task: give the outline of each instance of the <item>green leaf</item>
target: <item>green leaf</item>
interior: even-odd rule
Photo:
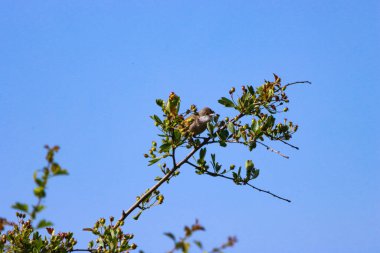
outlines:
[[[279,78],[274,72],[273,74],[275,83],[276,82],[281,82],[281,78]]]
[[[270,115],[265,122],[262,128],[264,131],[269,128],[272,128],[275,122],[275,118],[271,115]]]
[[[256,148],[256,144],[257,146],[256,141],[253,141],[249,143],[249,151],[251,151]]]
[[[133,218],[134,220],[138,220],[141,214],[142,214],[142,210],[140,210],[137,215],[136,214]]]
[[[199,160],[204,161],[205,156],[206,154],[206,150],[207,152],[206,148],[202,148],[200,151],[200,155]]]
[[[166,143],[162,144],[159,148],[159,153],[162,153],[169,152],[172,146],[171,143]]]
[[[175,237],[172,233],[168,232],[163,234],[165,235],[171,239],[175,242],[176,242],[176,238]]]
[[[253,179],[257,178],[259,175],[260,170],[259,169],[255,169],[253,172]]]
[[[212,163],[215,164],[215,154],[211,154]]]
[[[247,87],[249,92],[253,97],[254,94],[254,90],[252,86],[248,85]]]
[[[46,196],[45,188],[43,187],[36,187],[34,190],[34,195],[39,198],[42,198]]]
[[[181,139],[182,136],[180,131],[177,129],[175,129],[173,133],[173,139],[174,143],[178,143]]]
[[[225,140],[228,138],[229,134],[228,130],[225,129],[223,130],[222,131],[218,133],[219,138],[224,141]]]
[[[34,180],[37,185],[39,186],[43,186],[44,184],[42,180],[38,178],[35,178]]]
[[[252,118],[251,130],[255,132],[259,129],[259,124],[257,120],[253,119]]]
[[[225,97],[222,97],[222,98],[218,100],[218,102],[226,107],[235,107],[235,104],[229,99]]]
[[[35,234],[32,242],[33,253],[38,253],[42,251],[41,249],[43,248],[44,244],[44,243],[40,236],[39,236]]]
[[[159,158],[155,158],[151,160],[150,159],[148,166],[150,166],[156,163],[161,160],[161,157],[157,157]]]
[[[166,116],[167,115],[178,115],[178,113],[180,106],[180,98],[173,92],[171,92],[170,96],[169,94],[169,98],[166,103],[166,104],[162,109]]]
[[[237,183],[238,175],[236,172],[232,172],[232,175],[235,183],[236,181]]]
[[[62,169],[62,167],[57,173],[56,171],[55,175],[68,175],[69,174],[67,170],[66,169]]]
[[[18,210],[28,213],[28,205],[23,203],[17,202],[13,205],[12,204],[12,208]]]
[[[200,248],[198,249],[203,249],[203,246],[201,242],[197,240],[194,240],[194,244]]]
[[[246,131],[244,130],[239,130],[239,135],[244,139],[242,140],[247,141]]]
[[[218,173],[222,167],[221,166],[219,163],[216,163],[215,167],[215,171]]]
[[[245,93],[239,98],[238,99],[239,110],[244,110],[245,112],[250,104],[250,95],[249,93]]]
[[[154,116],[150,116],[153,120],[159,124],[162,124],[162,122],[160,118],[156,115],[152,115]]]
[[[102,237],[98,237],[97,240],[97,242],[98,246],[104,248],[104,239]]]
[[[61,170],[61,168],[59,164],[57,163],[52,163],[51,168],[52,173],[55,175]]]
[[[185,242],[184,244],[183,242],[183,248],[182,246],[183,253],[189,253],[190,245],[190,243]]]
[[[33,207],[35,210],[35,212],[41,212],[44,208],[45,210],[45,206],[43,205],[39,205],[37,206],[33,206]]]
[[[219,141],[219,145],[222,147],[226,147],[227,145],[225,141]]]
[[[203,175],[204,173],[204,171],[199,170],[195,170],[195,173],[198,175]]]
[[[233,134],[235,133],[235,128],[233,123],[231,122],[229,122],[227,126],[228,130]]]
[[[54,158],[54,151],[55,150],[51,149],[47,152],[46,159],[49,163],[53,162]]]
[[[250,171],[251,170],[255,169],[254,168],[254,165],[252,161],[253,160],[247,160],[245,164],[245,168]]]
[[[161,107],[164,105],[164,101],[161,99],[156,99],[156,104]]]
[[[40,228],[48,227],[53,225],[53,223],[49,221],[46,221],[44,218],[42,221],[41,219],[37,225],[38,230]]]

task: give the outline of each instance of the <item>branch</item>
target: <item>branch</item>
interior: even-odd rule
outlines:
[[[175,150],[177,149],[174,147],[172,147],[172,151],[173,149],[172,153],[172,157],[173,165],[176,165]]]
[[[306,84],[304,83],[308,84],[312,84],[311,83],[310,81],[299,81],[295,82],[289,83],[283,86],[284,87],[286,87],[297,84]]]
[[[267,148],[267,150],[268,150],[277,154],[287,159],[289,159],[289,156],[287,156],[278,151],[263,143],[259,141],[255,141],[258,143],[263,146]]]
[[[194,148],[182,161],[177,164],[175,164],[173,168],[157,183],[145,193],[126,211],[123,210],[122,214],[118,221],[116,223],[114,227],[115,228],[119,227],[120,226],[122,221],[123,221],[137,208],[138,208],[141,203],[151,194],[156,190],[174,174],[185,162],[189,159],[204,145],[206,141],[199,146]]]
[[[198,150],[204,146],[215,142],[213,140],[210,143],[211,137],[206,137],[202,143],[198,146],[193,149],[181,162],[175,164],[175,148],[173,151],[172,157],[174,164],[172,169],[159,181],[151,188],[138,199],[127,211],[123,210],[120,218],[116,223],[114,227],[115,228],[119,227],[124,220],[137,208],[139,208],[140,204],[145,201],[148,196],[149,196],[156,190],[165,182],[169,180],[172,175],[185,163],[189,163],[188,161]],[[291,201],[265,190],[261,189],[249,184],[246,184],[259,191],[266,193],[280,199],[290,202]],[[230,122],[234,123],[246,114],[241,113],[232,120]],[[206,173],[210,175],[222,177],[232,180],[234,179],[225,176],[209,172]],[[216,131],[224,130],[228,124],[225,124]],[[274,152],[276,150],[270,149]]]
[[[261,192],[266,193],[274,197],[285,201],[290,203],[291,201],[292,200],[287,199],[273,193],[272,193],[269,191],[261,189],[248,183],[245,185],[247,185],[256,190]]]
[[[299,150],[299,147],[293,145],[288,142],[285,141],[280,138],[276,137],[272,135],[266,135],[274,139],[275,140],[279,141],[295,149]]]
[[[289,159],[289,156],[283,154],[279,151],[278,151],[267,145],[261,142],[256,140],[257,143],[267,148],[267,150],[268,150],[277,154],[287,159]],[[225,142],[230,143],[235,143],[245,145],[247,146],[247,143],[241,142],[242,141],[232,140],[228,140]],[[220,141],[210,141],[212,142],[208,142],[207,144],[217,143]],[[298,150],[298,147],[294,147],[297,148]],[[288,145],[290,145],[289,143]]]
[[[115,228],[119,227],[124,220],[137,208],[138,208],[143,201],[156,190],[165,182],[170,179],[171,176],[185,163],[202,147],[208,144],[212,137],[208,137],[204,139],[204,140],[200,145],[196,147],[180,162],[176,164],[176,163],[173,164],[174,167],[159,181],[151,188],[145,193],[126,211],[122,210],[122,215],[116,223],[114,227]],[[239,119],[245,115],[241,112],[239,115],[234,118],[231,122],[235,122]],[[175,153],[175,149],[173,149],[173,155],[172,153],[173,162],[175,162],[175,156],[174,158]],[[227,126],[227,124],[219,128],[219,131],[225,129]]]
[[[299,150],[299,147],[293,145],[283,140],[277,138],[276,140],[278,140],[287,145],[295,149]]]
[[[220,174],[207,171],[204,170],[198,166],[188,161],[185,162],[187,163],[198,170],[208,175],[215,177],[221,177],[233,181],[235,180],[231,177],[230,177]],[[255,186],[251,184],[247,183],[246,183],[242,185],[247,185],[256,190],[270,195],[274,197],[285,201],[290,203],[291,201],[291,200],[284,198],[267,190],[262,189]]]

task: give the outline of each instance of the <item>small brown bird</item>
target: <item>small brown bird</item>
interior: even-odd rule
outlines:
[[[215,114],[213,110],[208,107],[206,107],[202,109],[196,114],[194,114],[187,118],[186,120],[192,120],[192,122],[190,126],[189,127],[189,132],[194,136],[200,134],[205,131],[207,127],[207,123],[211,121],[212,118]]]

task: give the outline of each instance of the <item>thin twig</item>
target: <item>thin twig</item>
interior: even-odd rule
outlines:
[[[295,149],[299,150],[299,147],[293,145],[283,140],[277,138],[276,140],[278,140],[287,145]]]
[[[304,83],[309,84],[313,84],[309,81],[299,81],[295,82],[289,83],[283,86],[284,87],[286,87],[297,84],[306,84]]]
[[[172,147],[172,151],[173,149],[172,153],[172,157],[173,165],[176,165],[175,150],[177,149],[174,147]]]
[[[289,159],[289,156],[285,155],[269,146],[259,141],[255,141],[258,143],[263,146],[267,148],[267,150],[268,150],[277,154],[287,159]]]
[[[287,159],[291,158],[290,157],[281,153],[282,152],[278,151],[271,147],[261,142],[256,140],[257,143],[267,148],[267,150],[268,150],[277,154]],[[245,145],[247,146],[249,144],[239,141],[234,140],[225,141],[228,143],[235,143]],[[210,142],[206,143],[209,144],[220,142],[218,141],[212,141]],[[298,147],[293,146],[293,147],[298,149]],[[290,145],[292,144],[287,144]]]
[[[285,201],[290,203],[291,201],[291,200],[284,198],[269,191],[261,189],[248,183],[245,185],[247,185],[258,191],[269,194],[270,195],[274,197]]]
[[[195,168],[200,171],[208,175],[215,177],[220,177],[234,181],[235,180],[231,177],[226,176],[221,174],[211,172],[203,170],[202,168],[188,161],[185,163],[187,163]],[[241,185],[247,185],[256,190],[270,195],[274,197],[285,201],[290,203],[291,201],[291,200],[284,198],[267,190],[262,189],[255,186],[251,184],[247,183]]]
[[[193,136],[195,137],[193,138],[200,139],[204,140],[209,138],[209,137],[195,136],[197,137]]]
[[[68,252],[95,252],[98,250],[94,249],[74,249],[70,251]]]

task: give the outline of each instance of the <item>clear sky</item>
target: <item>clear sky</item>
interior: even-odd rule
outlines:
[[[152,185],[154,177],[160,173],[157,167],[148,167],[143,155],[148,149],[157,132],[149,116],[160,112],[154,101],[158,98],[166,98],[172,90],[182,97],[183,108],[191,104],[208,105],[221,115],[230,115],[217,101],[222,96],[226,96],[230,87],[245,84],[258,85],[276,73],[286,82],[308,80],[314,83],[309,86],[294,86],[289,92],[291,103],[288,117],[299,124],[300,128],[292,142],[301,148],[298,152],[280,144],[275,146],[292,157],[287,160],[261,149],[252,153],[234,146],[227,150],[217,149],[217,155],[225,161],[243,164],[246,159],[252,159],[262,172],[254,184],[291,199],[293,203],[287,203],[250,189],[236,186],[227,181],[195,175],[191,167],[183,167],[181,176],[162,188],[166,198],[165,204],[145,212],[138,222],[128,220],[126,230],[135,234],[135,242],[146,252],[164,252],[171,248],[171,241],[162,234],[169,231],[179,234],[185,224],[191,224],[197,217],[208,230],[199,237],[210,247],[221,244],[228,235],[236,235],[239,241],[235,248],[227,252],[293,253],[302,252],[380,252],[380,156],[379,113],[380,1],[372,1],[304,1],[298,0],[266,1],[73,1],[24,1],[2,0],[0,4],[0,191],[0,216],[14,217],[10,207],[16,200],[32,203],[33,171],[45,165],[43,144],[61,145],[57,160],[70,171],[70,177],[55,178],[49,186],[46,208],[41,217],[54,221],[57,230],[74,232],[82,248],[92,236],[80,229],[91,226],[100,217],[119,216],[122,209],[128,208],[139,194]]]

